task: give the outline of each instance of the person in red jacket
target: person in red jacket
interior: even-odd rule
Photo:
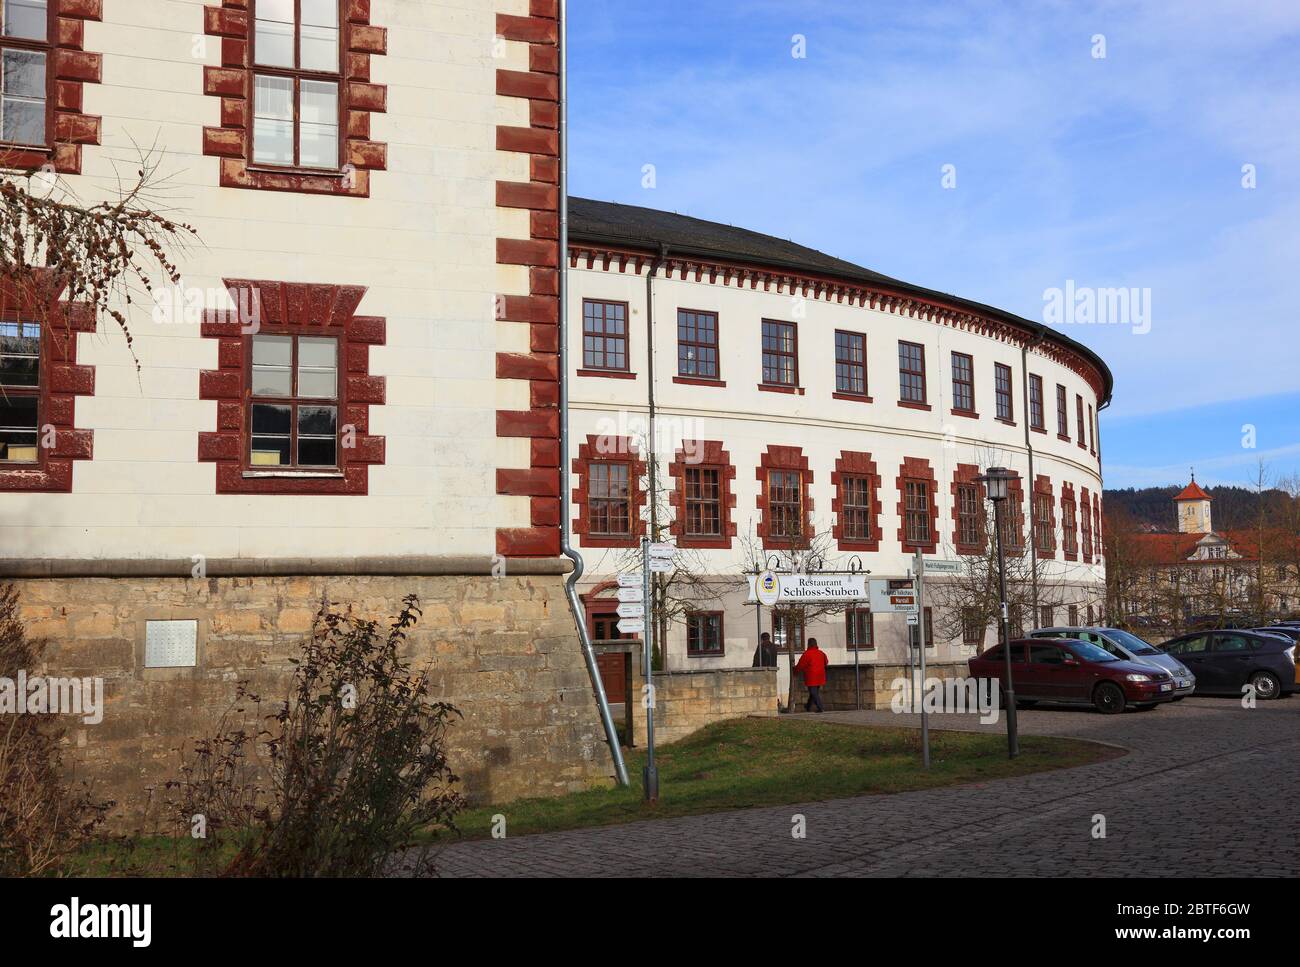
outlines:
[[[811,711],[814,704],[818,713],[824,712],[819,690],[826,682],[827,655],[819,648],[815,638],[810,638],[806,650],[795,666],[794,672],[802,674],[809,693],[809,698],[805,705],[805,711]]]

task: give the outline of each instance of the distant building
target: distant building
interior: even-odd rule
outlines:
[[[1300,587],[1296,567],[1300,563],[1295,534],[1289,537],[1275,528],[1216,530],[1213,525],[1212,496],[1197,484],[1194,475],[1188,485],[1173,498],[1177,531],[1133,534],[1141,573],[1134,576],[1142,586],[1136,598],[1150,605],[1142,610],[1162,612],[1176,623],[1197,615],[1218,615],[1223,613],[1265,611],[1264,618],[1288,615],[1300,602]]]

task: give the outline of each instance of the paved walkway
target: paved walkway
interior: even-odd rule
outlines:
[[[436,861],[441,876],[1221,876],[1300,876],[1300,695],[1245,710],[1233,699],[1195,697],[1150,711],[1108,716],[1085,710],[1041,708],[1020,711],[1021,733],[1069,736],[1123,745],[1129,755],[1088,766],[1010,779],[931,790],[737,811],[548,834],[454,844],[442,850]],[[918,717],[882,712],[827,713],[816,720],[892,726],[919,724]],[[1004,726],[981,726],[973,715],[933,715],[932,727],[1004,731]],[[806,816],[806,839],[791,837],[793,815]],[[1094,814],[1105,815],[1107,838],[1092,838]],[[793,729],[804,716],[788,720]]]

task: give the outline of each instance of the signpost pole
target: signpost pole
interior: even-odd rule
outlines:
[[[643,655],[646,683],[643,699],[646,724],[647,758],[643,773],[644,800],[648,802],[658,802],[658,775],[654,754],[654,710],[656,699],[653,678],[653,654],[651,632],[653,625],[653,603],[650,599],[650,538],[642,538],[643,563],[642,580],[643,600],[647,606],[643,632]]]
[[[928,721],[924,698],[926,670],[925,652],[926,644],[924,574],[925,565],[922,553],[918,549],[914,559],[914,573],[916,584],[918,641],[919,645],[919,656],[921,707],[921,726],[923,761],[923,766],[927,771],[930,767],[930,755]]]
[[[855,708],[860,711],[862,707],[861,702],[860,661],[861,642],[857,640],[854,644],[855,691]]]

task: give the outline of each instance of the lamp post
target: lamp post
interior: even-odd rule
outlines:
[[[1006,695],[1008,750],[1010,759],[1018,756],[1018,740],[1015,699],[1013,682],[1006,583],[1005,557],[1002,536],[1002,506],[1009,494],[1009,484],[1019,478],[1015,472],[1001,467],[992,467],[975,480],[985,486],[988,498],[994,504],[997,557],[998,557],[1000,609],[1000,633],[1006,669]]]

